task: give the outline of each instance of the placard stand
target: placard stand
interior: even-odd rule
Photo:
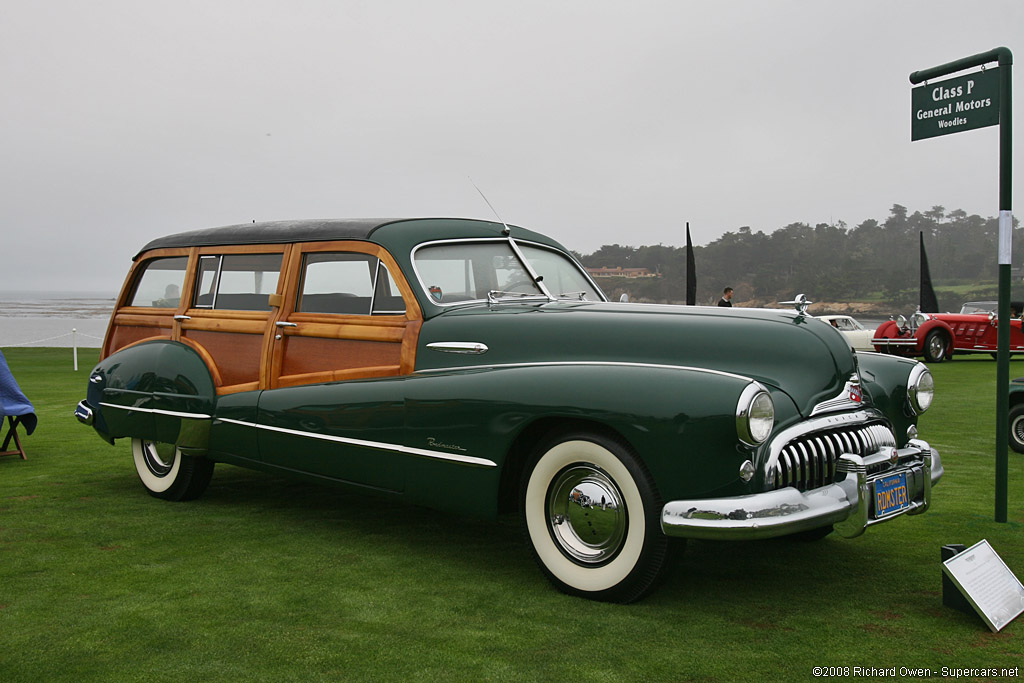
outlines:
[[[943,604],[955,609],[978,614],[993,632],[997,632],[1024,612],[1024,587],[985,539],[969,548],[956,544],[942,546],[943,568]]]

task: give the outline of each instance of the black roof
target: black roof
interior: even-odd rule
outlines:
[[[196,230],[169,235],[152,240],[141,249],[135,258],[150,249],[249,244],[272,244],[315,241],[326,241],[352,239],[368,239],[375,229],[400,219],[312,219],[246,223],[221,227]]]

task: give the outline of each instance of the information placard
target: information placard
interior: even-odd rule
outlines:
[[[943,562],[943,570],[968,600],[992,631],[998,632],[1024,611],[1024,586],[991,547],[987,540],[983,540],[964,551]]]
[[[965,76],[924,84],[912,89],[912,109],[911,132],[913,141],[999,124],[999,67]]]

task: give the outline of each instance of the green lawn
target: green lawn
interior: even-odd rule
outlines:
[[[987,355],[932,366],[939,395],[922,422],[920,434],[941,452],[946,472],[927,515],[897,519],[850,541],[830,536],[814,544],[783,540],[739,543],[691,542],[665,585],[642,603],[622,607],[566,597],[549,587],[521,541],[517,519],[472,520],[218,464],[207,495],[193,503],[168,503],[148,496],[136,479],[127,442],[112,448],[71,417],[97,356],[87,354],[74,374],[68,349],[6,349],[9,365],[40,416],[38,432],[24,440],[29,459],[0,458],[0,681],[97,680],[614,680],[805,680],[815,666],[872,667],[1024,667],[1024,617],[993,635],[978,618],[942,607],[940,545],[988,540],[1017,576],[1024,576],[1024,458],[1011,452],[1009,524],[993,522],[995,363]],[[1024,375],[1024,361],[1014,361],[1010,376]]]

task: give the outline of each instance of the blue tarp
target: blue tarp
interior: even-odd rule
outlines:
[[[37,424],[37,418],[33,406],[21,390],[10,370],[2,352],[0,352],[0,423],[8,416],[21,417],[21,422],[24,426],[27,434],[32,434]]]

